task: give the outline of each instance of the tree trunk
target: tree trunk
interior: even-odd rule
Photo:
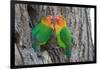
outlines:
[[[16,4],[15,7],[15,40],[16,38],[15,47],[15,65],[28,65],[41,64],[58,63],[76,62],[83,62],[90,61],[94,61],[94,46],[92,41],[91,28],[90,14],[90,10],[89,8],[77,7],[72,7],[54,6],[36,5],[18,4]],[[52,15],[54,16],[58,15],[62,15],[65,19],[72,33],[73,37],[72,51],[70,61],[67,61],[67,58],[64,57],[63,50],[60,48],[59,47],[57,43],[55,34],[53,31],[52,36],[53,37],[49,40],[48,44],[44,45],[41,49],[41,56],[37,56],[37,53],[33,51],[35,50],[33,49],[32,48],[32,27],[36,26],[37,22],[39,21],[41,17],[46,16],[48,15]],[[53,44],[54,48],[52,49],[51,49],[47,47],[51,44]]]

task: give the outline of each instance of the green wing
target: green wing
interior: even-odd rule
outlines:
[[[36,39],[34,40],[40,43],[44,43],[47,42],[51,35],[52,31],[53,30],[49,27],[41,23],[39,23],[36,27],[32,29],[32,36]]]
[[[60,34],[60,38],[65,45],[64,53],[66,54],[68,58],[71,56],[71,49],[72,39],[72,35],[68,27],[64,27],[61,31]]]
[[[72,35],[68,27],[64,27],[64,29],[63,27],[60,33],[61,40],[65,43],[66,46],[70,46],[72,42]]]

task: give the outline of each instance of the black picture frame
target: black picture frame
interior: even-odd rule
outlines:
[[[68,65],[72,65],[85,64],[89,64],[96,63],[96,50],[97,52],[96,47],[96,43],[97,45],[96,40],[96,35],[97,31],[96,33],[97,26],[96,15],[97,15],[96,10],[97,10],[96,5],[88,5],[74,4],[69,4],[59,3],[55,3],[41,2],[26,1],[11,1],[10,4],[10,9],[11,13],[10,11],[11,16],[10,20],[11,18],[10,22],[11,21],[10,25],[11,23],[10,28],[11,28],[10,31],[10,35],[11,33],[10,38],[11,36],[10,41],[11,39],[10,44],[11,44],[10,47],[11,50],[10,51],[11,56],[10,57],[10,63],[11,61],[10,66],[12,68],[21,68],[36,67],[40,67],[49,66],[53,66]],[[33,4],[46,5],[61,6],[70,6],[79,7],[83,7],[94,8],[94,40],[95,50],[95,54],[94,61],[85,62],[81,62],[69,63],[64,63],[50,64],[46,64],[32,65],[17,66],[15,66],[15,56],[14,51],[15,53],[14,43],[14,39],[15,33],[14,35],[15,30],[14,23],[15,25],[14,21],[15,23],[15,6],[14,8],[15,4]]]

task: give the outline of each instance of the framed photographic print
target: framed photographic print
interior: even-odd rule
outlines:
[[[26,1],[11,1],[11,68],[19,68],[34,67],[51,66],[68,65],[83,64],[96,63],[96,6],[94,5],[85,5],[73,4],[55,3],[40,2]]]

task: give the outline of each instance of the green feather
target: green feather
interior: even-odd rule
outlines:
[[[33,42],[32,47],[35,49],[41,48],[39,46],[46,44],[50,37],[51,37],[52,29],[46,25],[40,22],[39,23],[39,24],[34,27],[36,28],[32,28],[32,36]]]
[[[68,27],[64,27],[58,32],[57,33],[57,40],[60,47],[64,49],[64,54],[69,58],[71,55],[71,49],[72,39],[72,35]]]

